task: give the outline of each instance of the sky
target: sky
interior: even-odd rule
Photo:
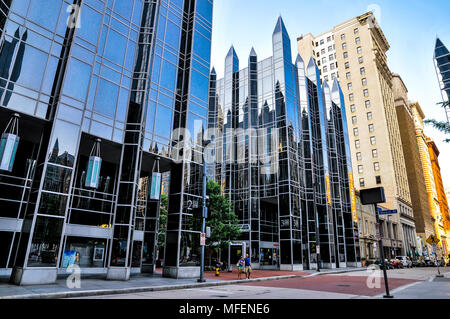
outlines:
[[[390,45],[390,49],[387,53],[388,64],[391,71],[400,75],[408,89],[409,101],[418,101],[427,117],[443,121],[446,119],[443,109],[436,104],[442,100],[433,60],[433,53],[437,35],[450,50],[450,1],[442,0],[308,0],[214,0],[211,64],[215,68],[219,78],[223,76],[224,60],[229,48],[233,45],[240,60],[240,69],[247,66],[248,56],[253,46],[260,60],[272,56],[272,35],[278,16],[282,16],[291,40],[293,58],[297,55],[296,39],[303,34],[311,33],[317,36],[338,24],[368,11],[373,11]],[[450,145],[443,142],[445,136],[430,126],[426,126],[425,132],[430,138],[434,139],[440,151],[439,161],[444,187],[450,188]]]

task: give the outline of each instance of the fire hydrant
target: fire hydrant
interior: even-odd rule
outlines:
[[[220,274],[220,264],[217,263],[215,269],[215,276],[219,276]]]

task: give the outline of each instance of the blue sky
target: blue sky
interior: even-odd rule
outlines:
[[[211,62],[220,77],[223,75],[224,59],[229,48],[233,44],[240,59],[240,68],[246,67],[249,53],[253,45],[260,60],[272,56],[271,37],[277,18],[281,14],[291,39],[293,58],[297,53],[296,39],[303,34],[310,33],[317,35],[348,19],[374,9],[375,14],[391,47],[387,54],[389,66],[392,72],[400,74],[409,91],[409,99],[420,103],[427,117],[445,120],[445,113],[436,103],[442,101],[432,58],[436,36],[438,35],[445,45],[450,49],[450,0],[369,0],[315,0],[311,1],[295,0],[214,0],[214,12]],[[426,132],[436,143],[441,152],[439,159],[445,187],[450,187],[450,144],[443,143],[444,135],[427,126]]]

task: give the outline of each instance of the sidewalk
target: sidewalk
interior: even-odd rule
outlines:
[[[163,278],[159,272],[152,275],[140,275],[132,276],[129,281],[108,281],[101,277],[95,278],[81,278],[81,288],[75,288],[71,289],[67,287],[66,278],[58,279],[55,284],[45,285],[21,286],[13,285],[6,282],[0,282],[0,299],[47,299],[64,298],[118,294],[143,292],[206,287],[249,283],[270,280],[286,279],[300,277],[309,277],[315,275],[314,271],[294,272],[271,270],[253,270],[251,279],[247,281],[243,273],[242,280],[237,280],[237,271],[235,270],[231,273],[225,272],[221,272],[219,277],[216,277],[214,272],[205,272],[205,283],[198,283],[196,279],[181,279]],[[357,270],[353,268],[346,270],[340,270],[341,272],[346,271],[353,271]],[[325,273],[333,273],[329,271]]]

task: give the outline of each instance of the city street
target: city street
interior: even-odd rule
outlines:
[[[88,298],[115,299],[218,299],[224,298],[237,299],[342,299],[369,298],[381,298],[385,291],[383,280],[381,276],[380,287],[369,288],[367,284],[369,273],[365,271],[356,271],[340,274],[329,274],[316,276],[304,275],[296,278],[214,287],[175,290],[156,292],[148,292],[118,295],[93,296]],[[388,270],[389,287],[394,298],[423,299],[450,299],[450,268],[442,268],[440,272],[446,276],[442,278],[433,278],[437,273],[437,268],[421,268]]]

